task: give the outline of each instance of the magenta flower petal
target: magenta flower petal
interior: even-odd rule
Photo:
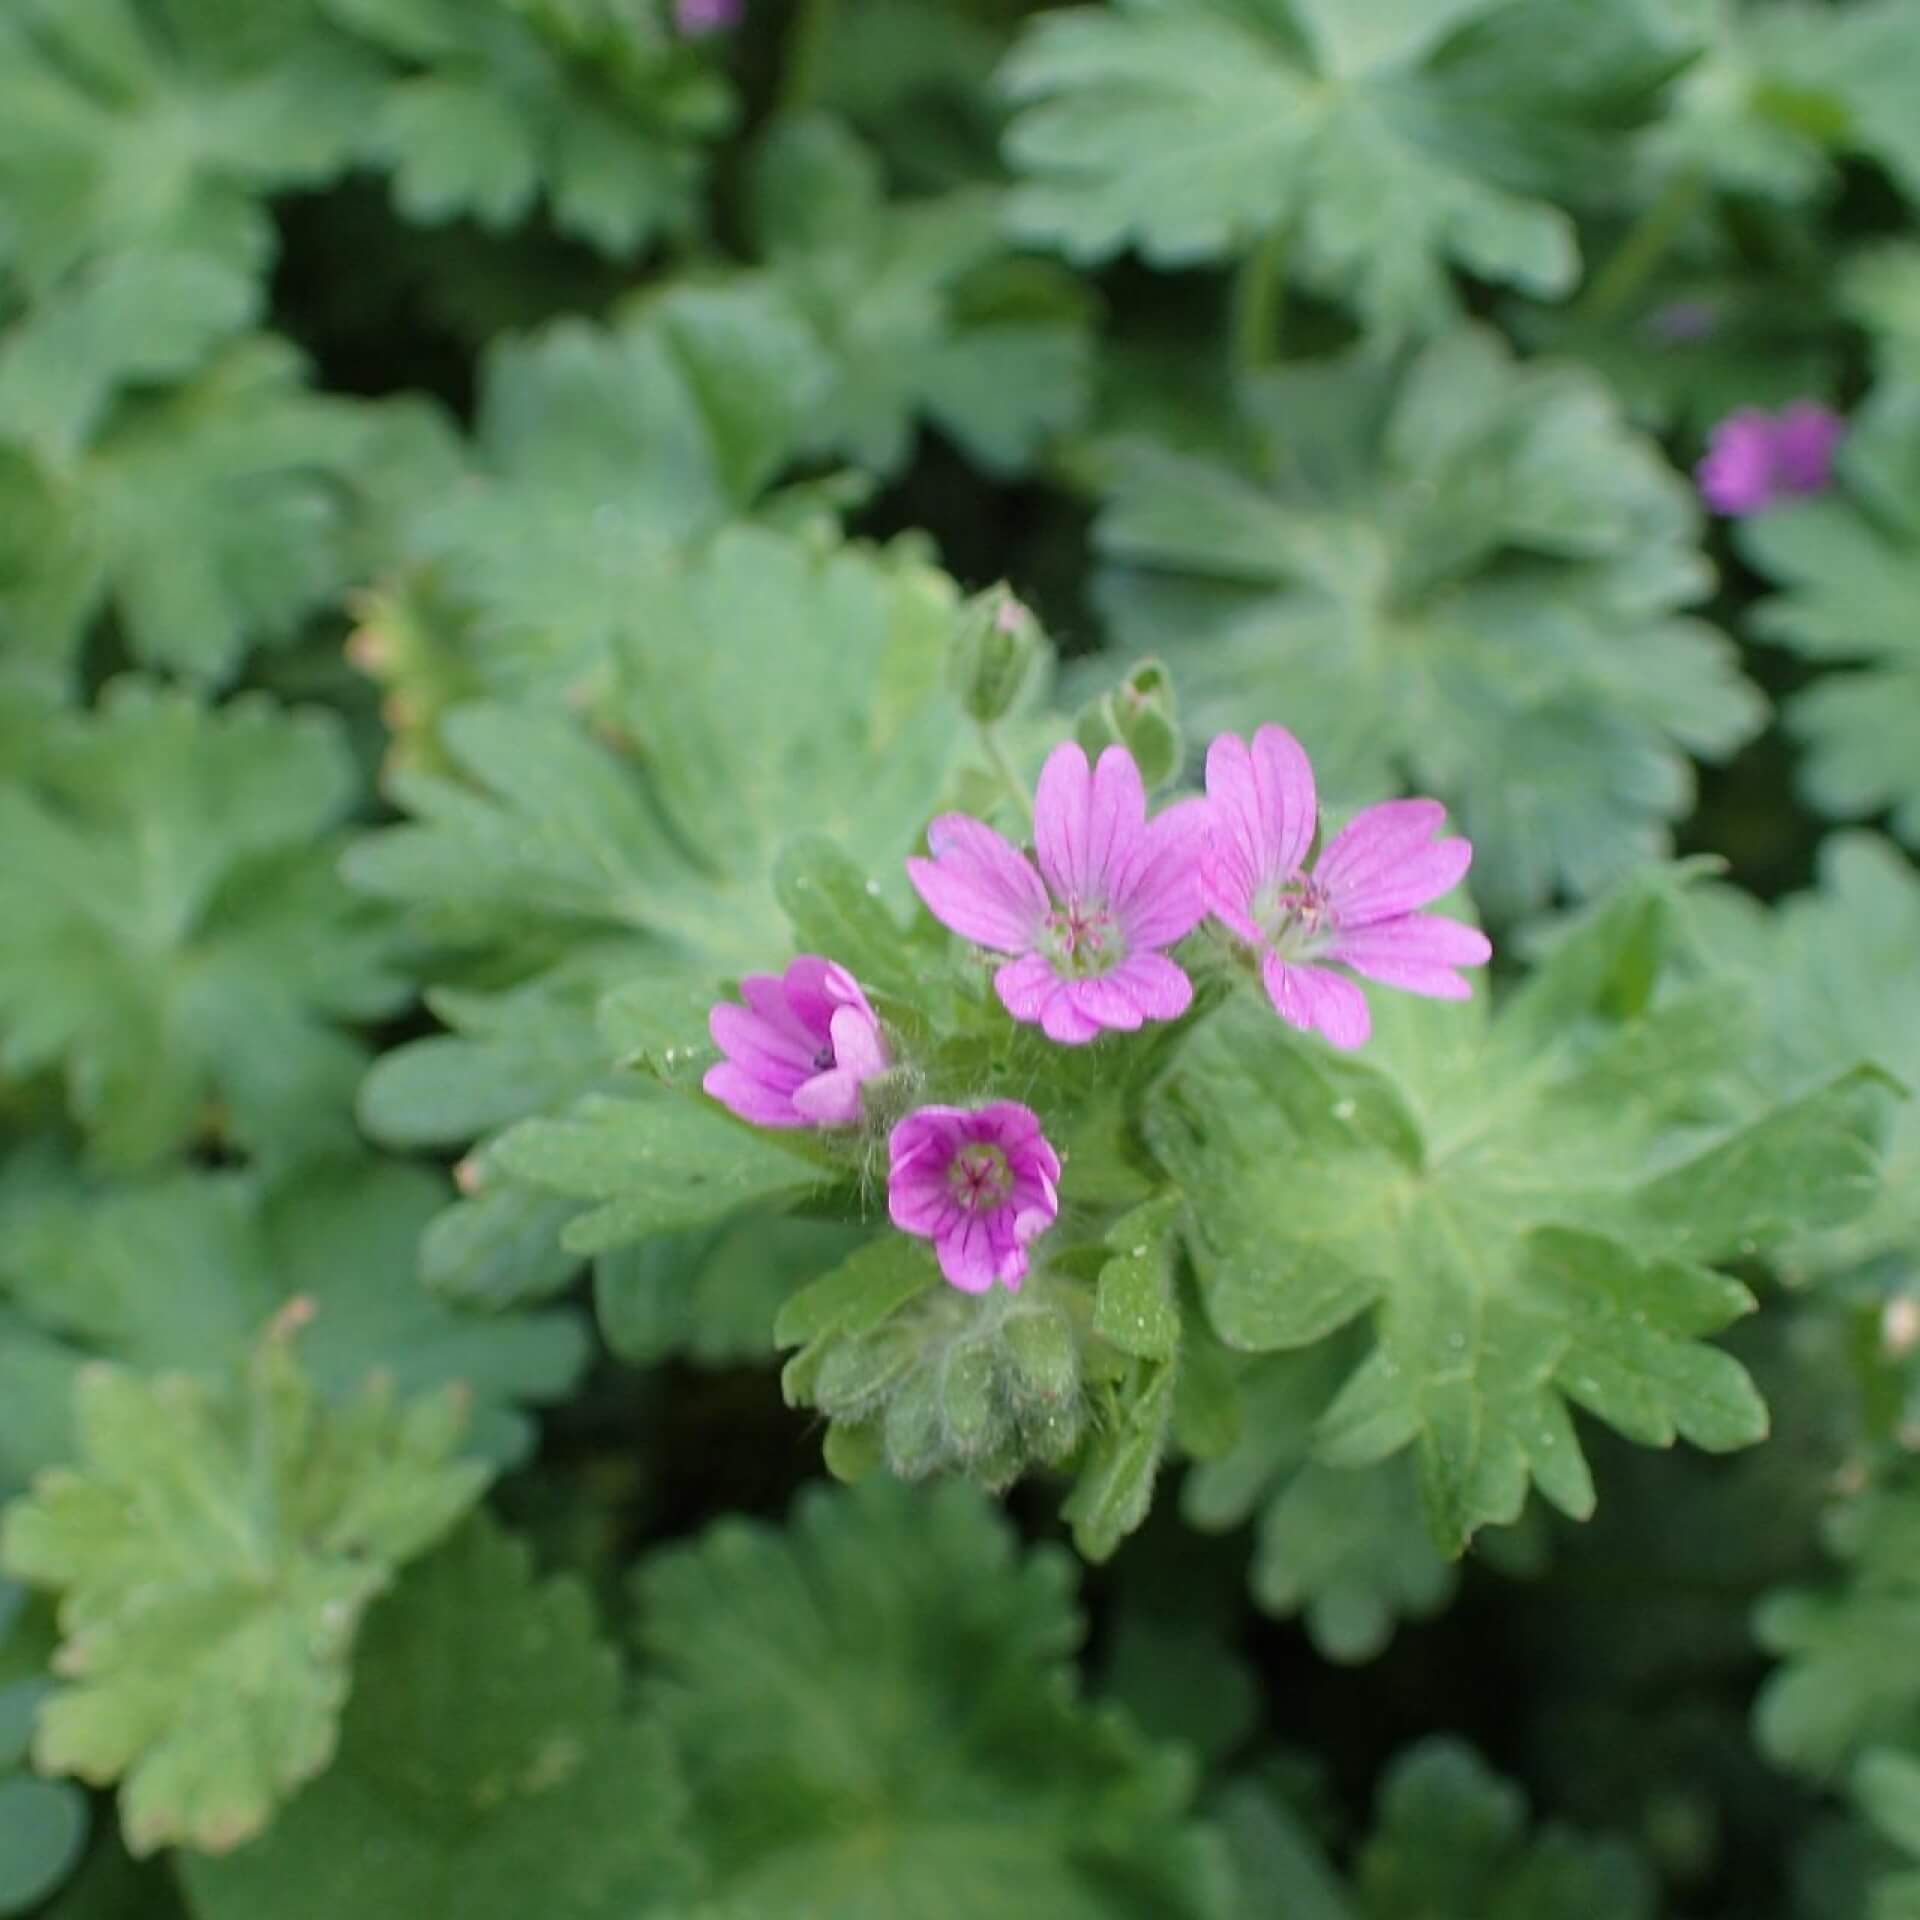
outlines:
[[[1317,828],[1318,802],[1310,761],[1297,740],[1284,728],[1269,724],[1257,729],[1250,747],[1233,734],[1218,735],[1208,749],[1205,788],[1219,826],[1253,888],[1300,867]]]
[[[1472,990],[1454,969],[1486,963],[1491,947],[1477,929],[1415,912],[1457,885],[1471,863],[1471,843],[1460,837],[1433,840],[1446,818],[1440,803],[1422,799],[1388,802],[1362,811],[1322,852],[1309,873],[1302,865],[1318,822],[1299,810],[1314,797],[1311,771],[1291,734],[1263,727],[1249,749],[1232,736],[1217,738],[1208,754],[1208,802],[1213,816],[1200,878],[1203,900],[1216,919],[1260,956],[1263,981],[1276,1012],[1302,1031],[1317,1031],[1338,1048],[1358,1047],[1370,1036],[1370,1016],[1364,994],[1336,966],[1405,990],[1445,999],[1469,998]]]
[[[1201,895],[1205,910],[1248,945],[1259,947],[1265,942],[1266,934],[1252,915],[1251,904],[1259,887],[1237,852],[1214,843],[1203,860],[1200,875]]]
[[[1831,410],[1815,402],[1801,401],[1788,406],[1774,424],[1773,458],[1776,480],[1782,491],[1796,496],[1823,493],[1831,483],[1833,460],[1845,432],[1845,421]]]
[[[1182,968],[1159,953],[1141,953],[1130,956],[1111,978],[1129,994],[1148,1020],[1165,1021],[1180,1018],[1192,1004],[1193,990],[1191,980]]]
[[[1736,517],[1758,512],[1770,503],[1772,496],[1771,420],[1759,409],[1744,409],[1723,420],[1711,432],[1708,451],[1695,469],[1702,497],[1713,512]]]
[[[1034,804],[1036,852],[1042,876],[1057,901],[1111,900],[1111,883],[1117,867],[1131,855],[1145,828],[1145,788],[1132,754],[1117,746],[1107,748],[1090,773],[1085,751],[1070,741],[1054,749],[1042,770]]]
[[[1048,756],[1034,801],[1037,870],[989,826],[962,816],[942,816],[928,831],[931,860],[908,860],[909,877],[931,912],[961,936],[1011,958],[995,975],[996,991],[1013,1019],[1036,1024],[1057,1044],[1083,1045],[1108,1028],[1135,1029],[1172,997],[1157,971],[1158,992],[1144,1001],[1119,978],[1130,963],[1186,936],[1206,911],[1199,876],[1211,816],[1199,800],[1176,805],[1148,824],[1143,780],[1131,755],[1118,746],[1106,749],[1093,767],[1077,744],[1065,743]]]
[[[1370,1014],[1364,995],[1353,983],[1321,967],[1289,965],[1270,952],[1263,961],[1262,975],[1270,1000],[1281,1017],[1303,1031],[1317,1030],[1335,1047],[1350,1051],[1364,1044],[1371,1032]]]
[[[1074,1011],[1097,1029],[1136,1031],[1143,1025],[1145,1016],[1139,1004],[1126,990],[1116,974],[1068,982],[1064,991]]]
[[[711,1097],[751,1124],[784,1128],[851,1125],[860,1118],[863,1084],[888,1070],[890,1061],[880,1023],[860,986],[846,970],[816,956],[800,956],[781,977],[751,975],[740,983],[746,1006],[717,1003],[709,1013],[709,1033],[727,1059],[708,1070],[702,1086]]]
[[[807,1036],[816,1033],[829,1023],[834,1009],[850,999],[864,1007],[864,996],[844,969],[816,955],[800,955],[790,962],[779,983],[784,1004],[794,1022]]]
[[[969,1111],[945,1106],[922,1108],[902,1119],[890,1137],[889,1212],[900,1230],[933,1241],[943,1276],[962,1291],[983,1292],[997,1281],[1017,1291],[1028,1269],[1027,1247],[1057,1218],[1059,1161],[1030,1108],[1004,1102]]]
[[[1332,950],[1341,961],[1359,966],[1361,957],[1372,959],[1396,958],[1421,964],[1445,967],[1481,966],[1491,959],[1491,943],[1480,929],[1440,916],[1412,912],[1399,917],[1341,931]]]
[[[828,1128],[852,1125],[858,1120],[861,1109],[861,1077],[848,1069],[837,1069],[811,1077],[794,1090],[791,1097],[793,1108],[808,1124]]]
[[[770,1023],[738,1007],[723,1003],[713,1008],[709,1018],[710,1036],[726,1057],[771,1086],[787,1092],[818,1069],[813,1064],[819,1049],[804,1049]]]
[[[1333,841],[1314,868],[1314,881],[1324,891],[1341,926],[1360,924],[1413,911],[1452,890],[1470,867],[1471,843],[1458,837],[1430,844],[1432,834],[1444,823],[1444,809],[1431,800],[1389,802],[1362,811]]]
[[[1408,915],[1404,920],[1385,922],[1345,935],[1328,956],[1370,981],[1428,997],[1452,1000],[1471,999],[1472,986],[1456,967],[1483,964],[1488,944],[1479,936],[1483,953],[1476,959],[1445,960],[1428,957],[1418,941],[1397,941],[1394,934],[1417,927],[1444,926],[1464,935],[1478,933],[1457,923]]]
[[[1065,985],[1053,966],[1042,954],[1030,953],[1001,967],[995,974],[995,989],[1008,1012],[1017,1022],[1038,1023],[1047,1004]]]
[[[1211,818],[1207,803],[1197,797],[1171,805],[1147,824],[1113,877],[1109,901],[1130,953],[1173,945],[1192,931],[1207,912],[1200,883]]]
[[[1731,518],[1759,514],[1785,500],[1817,494],[1831,486],[1833,459],[1846,430],[1845,419],[1817,402],[1800,400],[1775,416],[1758,409],[1742,409],[1722,420],[1711,432],[1708,452],[1694,470],[1702,497],[1711,510]]]
[[[794,1107],[790,1090],[777,1090],[745,1069],[726,1061],[709,1068],[703,1077],[703,1091],[747,1123],[770,1128],[797,1128],[813,1124]]]
[[[1409,853],[1430,841],[1446,817],[1441,804],[1425,798],[1384,802],[1361,810],[1324,849],[1314,867],[1314,878],[1329,891],[1351,892],[1397,864]]]
[[[958,1217],[954,1224],[936,1236],[935,1250],[943,1276],[954,1286],[970,1294],[988,1291],[1000,1274],[1000,1261],[993,1246],[991,1235],[984,1221],[971,1217]]]
[[[1092,1018],[1076,1003],[1071,989],[1080,982],[1060,982],[1054,994],[1043,1005],[1040,1016],[1040,1026],[1048,1038],[1061,1045],[1081,1045],[1098,1038],[1103,1029],[1102,1023]]]
[[[911,883],[937,919],[967,940],[1010,954],[1031,949],[1050,905],[1043,882],[1033,868],[996,830],[965,815],[945,815],[932,822],[927,837],[933,860],[908,859],[907,869]]]

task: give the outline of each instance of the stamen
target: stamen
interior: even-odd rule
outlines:
[[[949,1188],[958,1204],[969,1211],[989,1211],[999,1207],[1005,1200],[1013,1185],[1013,1175],[1006,1153],[1001,1147],[989,1142],[974,1142],[960,1148],[948,1167]]]

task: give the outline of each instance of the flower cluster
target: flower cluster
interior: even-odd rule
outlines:
[[[930,856],[907,861],[909,879],[930,913],[957,935],[999,957],[993,987],[1009,1015],[1066,1047],[1182,1016],[1194,1002],[1192,978],[1169,952],[1206,922],[1260,980],[1280,1017],[1344,1049],[1362,1046],[1371,1032],[1367,1000],[1350,975],[1432,998],[1465,999],[1472,991],[1459,969],[1485,965],[1492,949],[1479,929],[1422,911],[1461,882],[1472,856],[1464,837],[1435,838],[1445,813],[1434,800],[1392,801],[1363,810],[1316,855],[1320,809],[1309,757],[1286,729],[1265,725],[1248,741],[1222,734],[1207,751],[1205,794],[1177,801],[1150,818],[1142,773],[1125,747],[1108,747],[1093,765],[1076,743],[1054,749],[1034,797],[1032,857],[982,820],[953,813],[934,820],[926,835]],[[1058,1217],[1061,1162],[1030,1107],[1003,1100],[972,1108],[922,1105],[890,1128],[889,1214],[901,1230],[932,1241],[945,1279],[968,1292],[1022,1285],[1032,1244]],[[741,983],[742,1004],[717,1004],[709,1022],[724,1059],[706,1073],[705,1091],[747,1122],[774,1128],[850,1128],[870,1118],[870,1092],[894,1067],[886,1033],[861,987],[841,966],[803,955],[781,976],[750,976]]]
[[[1750,517],[1788,500],[1820,494],[1831,484],[1833,459],[1846,428],[1842,418],[1819,403],[1800,400],[1775,415],[1753,407],[1734,412],[1713,429],[1708,451],[1695,470],[1702,497],[1711,510],[1727,517]]]

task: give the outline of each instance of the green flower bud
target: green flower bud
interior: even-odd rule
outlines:
[[[1070,1404],[1077,1399],[1080,1387],[1080,1355],[1072,1326],[1065,1314],[1051,1307],[1022,1312],[1010,1317],[1003,1331],[1004,1352],[1014,1372],[1016,1393],[1022,1402],[1046,1406]]]
[[[1090,702],[1075,720],[1075,738],[1092,759],[1109,745],[1120,744],[1133,755],[1149,792],[1166,785],[1179,773],[1182,755],[1174,690],[1168,670],[1156,659],[1142,662],[1115,688]]]
[[[1036,616],[1003,583],[965,601],[957,617],[949,658],[950,684],[971,717],[981,725],[992,725],[1012,710],[1050,646]]]
[[[895,1475],[908,1480],[922,1478],[946,1464],[949,1457],[938,1384],[932,1372],[924,1370],[908,1377],[885,1409],[883,1429],[884,1447],[888,1463]]]
[[[942,1388],[943,1406],[949,1445],[960,1457],[973,1458],[999,1438],[1005,1422],[998,1403],[996,1358],[988,1346],[979,1345],[960,1349],[949,1362]]]

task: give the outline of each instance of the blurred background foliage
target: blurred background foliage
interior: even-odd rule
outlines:
[[[620,1084],[655,1015],[609,992],[684,964],[735,974],[845,902],[966,779],[935,670],[962,595],[1007,579],[1053,634],[1068,713],[1150,655],[1170,669],[1188,735],[1281,719],[1309,743],[1332,804],[1431,791],[1477,841],[1473,896],[1507,962],[1554,951],[1584,901],[1678,853],[1715,855],[1715,878],[1662,892],[1674,978],[1753,996],[1736,1072],[1755,1097],[1790,1101],[1863,1061],[1920,1082],[1920,14],[1909,0],[680,0],[0,0],[0,1474],[8,1571],[64,1603],[0,1586],[0,1913],[233,1916],[1244,1916],[1291,1920],[1893,1920],[1920,1912],[1920,1125],[1897,1115],[1874,1207],[1734,1264],[1763,1307],[1729,1341],[1773,1409],[1768,1443],[1727,1459],[1589,1440],[1598,1517],[1578,1526],[1537,1503],[1443,1559],[1406,1457],[1338,1473],[1308,1443],[1354,1354],[1210,1352],[1179,1432],[1198,1464],[1105,1565],[1077,1567],[1045,1488],[818,1488],[818,1420],[781,1404],[775,1318],[865,1235],[783,1207],[777,1168],[756,1211],[584,1235],[538,1130]],[[1725,415],[1807,399],[1848,418],[1833,485],[1735,522],[1708,517],[1690,474]],[[796,824],[833,839],[844,867],[783,863]]]

